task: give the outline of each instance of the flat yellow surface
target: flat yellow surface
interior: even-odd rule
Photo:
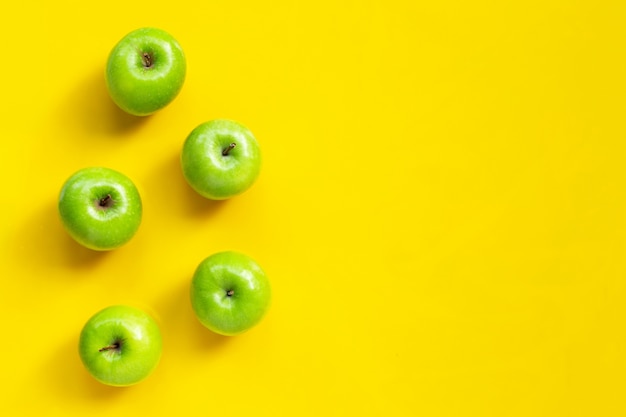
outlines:
[[[531,0],[517,1],[328,1],[302,2],[164,1],[9,3],[0,7],[1,152],[0,317],[0,415],[137,416],[624,416],[626,381],[626,3],[622,1]],[[98,164],[122,171],[137,183],[144,202],[144,221],[131,243],[114,252],[96,253],[77,246],[62,229],[55,207],[60,186],[75,169]],[[142,120],[121,114],[106,94],[103,73],[108,52],[124,34],[143,25],[163,28],[178,38],[188,57],[188,77],[179,97],[162,112]],[[120,302],[144,307],[158,319],[164,338],[164,354],[156,372],[138,386],[122,389],[103,386],[91,379],[77,357],[77,339],[84,322],[99,309]],[[248,253],[264,267],[273,282],[273,308],[260,325],[244,335],[228,338],[209,333],[194,318],[187,293],[193,270],[204,257],[226,248]],[[265,163],[259,180],[247,193],[220,204],[199,198],[185,183],[178,163],[183,140],[196,125],[213,118],[230,118],[248,125],[261,143]]]

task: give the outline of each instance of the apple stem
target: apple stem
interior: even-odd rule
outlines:
[[[146,52],[145,51],[142,55],[143,60],[143,64],[145,68],[150,68],[152,65],[152,60],[150,54]]]
[[[111,350],[115,350],[119,348],[119,344],[118,343],[114,343],[114,344],[104,347],[100,349],[99,348],[99,352],[107,351]]]
[[[233,290],[228,290],[226,294],[230,297],[231,296],[235,293],[234,292]]]
[[[228,147],[223,150],[222,153],[223,156],[227,156],[232,149],[236,147],[236,143],[232,142],[234,143],[230,143]]]
[[[99,205],[102,207],[108,207],[110,203],[112,200],[112,198],[110,194],[106,194],[108,195],[101,199],[100,198]]]

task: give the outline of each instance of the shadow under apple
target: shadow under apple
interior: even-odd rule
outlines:
[[[55,202],[51,202],[39,208],[26,222],[21,225],[15,238],[14,255],[21,265],[38,270],[44,276],[48,275],[44,273],[49,270],[68,268],[80,270],[90,269],[110,255],[110,252],[102,251],[96,251],[83,247],[71,238],[62,225]]]
[[[163,216],[183,216],[191,218],[192,220],[201,219],[212,217],[218,212],[226,208],[229,204],[229,200],[216,201],[207,199],[199,195],[186,181],[183,175],[180,162],[180,155],[178,152],[161,164],[151,177],[146,180],[144,184],[146,195],[153,196],[163,195],[167,197],[167,204],[160,204],[152,208],[156,210],[168,211],[160,214]]]
[[[202,356],[223,348],[231,341],[233,337],[223,336],[215,333],[206,328],[198,321],[192,308],[189,294],[193,268],[191,268],[189,276],[180,278],[176,286],[159,301],[156,306],[161,318],[160,323],[164,339],[164,344],[168,350],[180,352],[184,351]]]
[[[93,378],[83,366],[78,353],[78,332],[77,336],[60,344],[48,359],[42,372],[48,389],[64,402],[75,402],[82,400],[91,403],[96,400],[101,407],[107,404],[115,404],[112,400],[128,395],[128,389],[104,385]]]
[[[141,117],[130,115],[119,108],[110,97],[106,85],[104,73],[104,67],[93,71],[90,76],[78,82],[75,89],[69,95],[65,106],[61,110],[65,126],[73,126],[85,135],[94,136],[107,136],[117,138],[127,137],[147,122],[151,116]]]

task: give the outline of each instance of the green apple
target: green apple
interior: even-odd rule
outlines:
[[[192,279],[190,295],[193,309],[200,322],[210,330],[223,335],[234,335],[247,331],[261,321],[268,309],[271,297],[270,285],[266,274],[256,262],[246,255],[231,251],[213,254],[201,262],[197,268]]]
[[[81,332],[79,342],[79,355],[88,372],[97,380],[106,385],[119,386],[126,386],[136,384],[149,376],[159,363],[162,350],[162,338],[158,325],[151,316],[138,308],[122,305],[108,307],[100,311],[91,317],[84,326]]]
[[[198,126],[189,134],[184,143],[181,156],[182,171],[186,180],[193,189],[205,198],[216,200],[222,200],[232,197],[245,191],[255,182],[260,172],[261,162],[261,155],[258,143],[253,134],[244,126],[236,122],[228,120],[212,120]]]
[[[105,167],[91,167],[82,169],[72,175],[64,184],[59,195],[58,210],[63,224],[68,233],[79,243],[86,247],[96,250],[109,250],[117,248],[129,241],[135,234],[140,225],[142,217],[142,203],[138,190],[130,179],[120,172]]]
[[[106,68],[106,84],[110,95],[114,102],[123,110],[133,115],[142,116],[151,114],[167,106],[179,93],[183,85],[186,75],[186,60],[181,45],[168,33],[158,28],[141,28],[131,32],[121,39],[112,50],[109,55]]]

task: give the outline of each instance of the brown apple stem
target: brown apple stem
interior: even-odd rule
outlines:
[[[115,350],[119,348],[119,344],[115,343],[114,344],[104,347],[100,349],[99,348],[99,352],[107,351],[111,350]]]
[[[222,153],[223,156],[227,156],[232,149],[236,147],[236,143],[232,142],[234,143],[230,143],[228,147],[223,150]]]
[[[232,296],[234,293],[234,291],[232,290],[230,290],[226,292],[227,296]]]
[[[152,65],[152,59],[149,53],[145,52],[142,54],[143,64],[145,68],[150,68]]]
[[[108,207],[112,200],[112,198],[110,194],[106,194],[108,195],[101,199],[100,198],[99,205],[102,207]]]

